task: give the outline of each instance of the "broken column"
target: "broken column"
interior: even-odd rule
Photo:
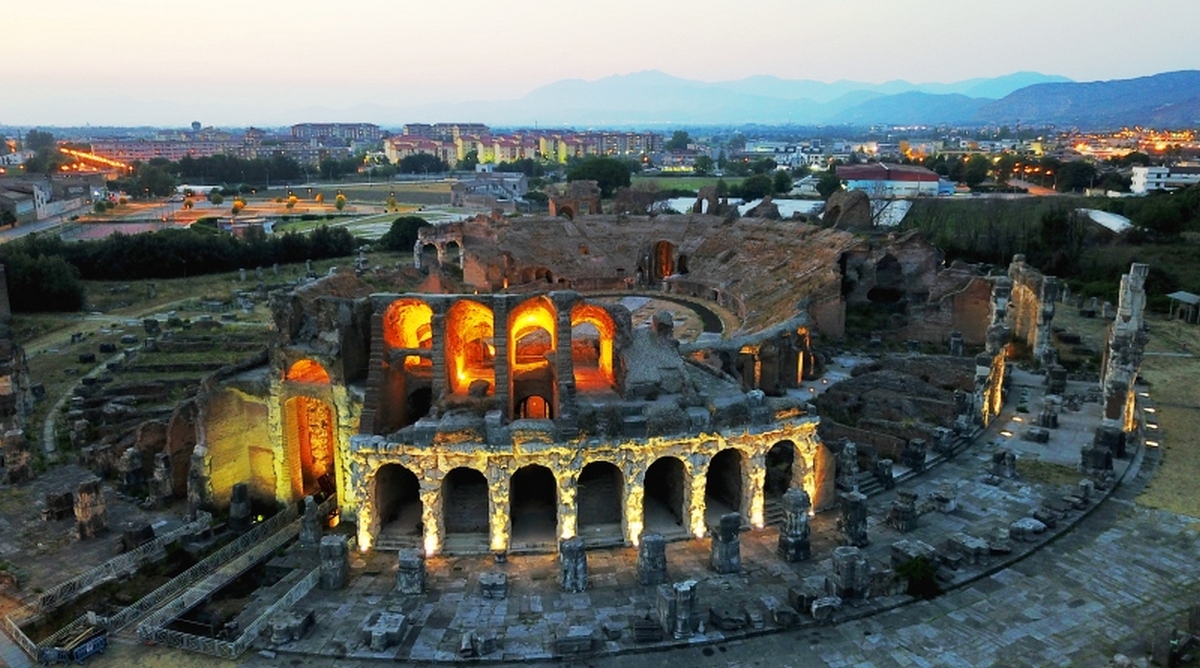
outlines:
[[[190,518],[195,518],[199,510],[209,505],[212,498],[211,473],[207,447],[198,443],[194,448],[190,460],[187,481],[188,514]]]
[[[247,531],[251,525],[251,511],[249,497],[249,486],[244,482],[235,484],[232,489],[229,513],[228,528],[235,533],[241,533]]]
[[[835,484],[838,489],[846,492],[858,490],[858,476],[857,447],[855,443],[844,438],[836,455]]]
[[[95,537],[107,530],[107,514],[101,479],[93,478],[80,483],[76,489],[74,501],[74,510],[78,537],[82,540]]]
[[[1092,446],[1095,448],[1104,449],[1111,453],[1114,458],[1123,458],[1126,453],[1125,434],[1119,427],[1107,425],[1101,425],[1095,429]]]
[[[0,459],[4,466],[4,475],[3,482],[10,484],[16,484],[33,479],[32,458],[27,443],[21,430],[12,430],[4,433],[2,445],[0,445]]]
[[[304,498],[304,507],[299,536],[299,542],[301,546],[306,546],[311,547],[316,546],[321,542],[322,534],[322,529],[317,510],[317,504],[314,498],[310,495]]]
[[[868,597],[871,576],[869,564],[867,558],[857,547],[849,546],[843,546],[834,549],[832,560],[833,572],[827,578],[827,589],[829,594],[844,599],[862,599]]]
[[[403,639],[406,622],[406,616],[399,612],[389,610],[384,612],[378,610],[371,613],[363,622],[360,627],[360,636],[362,643],[370,648],[374,652],[382,652],[391,646],[398,644]]]
[[[998,477],[1006,479],[1012,479],[1016,477],[1016,459],[1015,455],[1012,451],[1005,449],[992,454],[991,469],[991,474]]]
[[[885,521],[889,525],[901,533],[907,533],[917,528],[918,514],[916,503],[918,495],[914,492],[903,490],[897,492],[896,498],[893,502]]]
[[[559,544],[559,556],[561,576],[560,581],[563,590],[569,592],[584,592],[587,587],[587,565],[585,547],[582,538],[576,537],[569,539],[561,540]]]
[[[656,533],[644,533],[641,537],[639,546],[637,567],[641,585],[656,585],[666,582],[667,576],[667,563],[665,551],[665,537]]]
[[[925,470],[927,448],[927,444],[924,439],[914,438],[907,441],[901,453],[901,463],[910,469],[915,472],[921,472]]]
[[[125,496],[134,496],[140,494],[143,490],[145,482],[145,477],[140,454],[137,449],[132,447],[126,449],[117,463],[118,475],[118,491]]]
[[[843,538],[842,542],[847,546],[864,547],[869,544],[867,532],[867,496],[855,491],[840,494],[840,515],[837,522],[837,527]]]
[[[789,489],[782,497],[783,521],[778,540],[778,551],[781,558],[788,562],[805,561],[811,557],[809,514],[811,503],[808,493],[801,489]]]
[[[1047,429],[1056,429],[1058,426],[1058,422],[1060,411],[1061,397],[1054,395],[1046,395],[1043,400],[1043,405],[1036,420],[1039,427]]]
[[[156,508],[166,507],[174,497],[174,482],[169,457],[166,453],[156,453],[154,460],[154,467],[150,487],[151,499]]]
[[[671,631],[675,639],[690,638],[693,632],[692,619],[697,608],[696,601],[696,588],[697,582],[692,580],[678,582],[673,585],[674,601],[674,617]]]
[[[320,568],[319,585],[321,589],[330,590],[338,590],[345,587],[349,572],[349,548],[347,537],[343,535],[329,535],[321,538],[319,550],[320,560]]]
[[[426,567],[424,554],[420,549],[412,548],[399,549],[398,556],[398,568],[396,578],[396,592],[407,595],[418,595],[424,592],[426,584]]]
[[[949,354],[954,357],[962,357],[964,353],[964,341],[962,332],[956,330],[949,333]]]
[[[740,571],[741,564],[740,555],[740,537],[741,517],[739,513],[728,513],[721,516],[716,534],[712,537],[711,546],[710,563],[714,570],[720,574],[736,573]]]

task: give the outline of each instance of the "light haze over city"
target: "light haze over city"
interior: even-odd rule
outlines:
[[[1014,0],[1002,3],[869,0],[830,2],[747,0],[743,2],[614,0],[588,5],[546,0],[501,3],[476,0],[401,3],[370,0],[213,1],[202,4],[157,0],[22,2],[5,8],[7,56],[0,69],[13,91],[0,110],[0,123],[27,125],[185,125],[196,118],[213,125],[281,125],[306,120],[360,120],[394,124],[461,111],[451,103],[517,99],[538,87],[566,78],[592,79],[653,69],[687,79],[716,82],[763,74],[788,79],[945,82],[1031,70],[1083,81],[1125,78],[1200,67],[1200,47],[1192,33],[1200,18],[1200,4],[1190,0],[1147,0],[1136,4],[1074,0]]]

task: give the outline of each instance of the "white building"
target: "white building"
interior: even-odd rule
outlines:
[[[1131,192],[1135,194],[1144,194],[1154,191],[1170,191],[1200,183],[1200,167],[1192,167],[1176,166],[1172,167],[1160,166],[1133,166],[1132,173]]]

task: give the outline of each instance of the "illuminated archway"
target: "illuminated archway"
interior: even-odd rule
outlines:
[[[608,389],[616,383],[613,366],[613,345],[615,334],[615,324],[608,312],[602,307],[584,302],[575,306],[571,313],[572,339],[572,355],[576,386],[581,391]]]
[[[400,299],[390,304],[383,315],[383,331],[385,344],[390,349],[428,349],[432,347],[432,309],[420,299]],[[429,365],[431,361],[411,354],[405,360],[405,367],[413,367],[421,365]]]
[[[746,517],[743,495],[745,487],[745,473],[742,454],[734,449],[726,449],[717,453],[710,462],[706,473],[705,488],[705,515],[706,523],[711,526],[718,523],[721,515],[734,512]]]
[[[774,444],[768,451],[765,458],[765,470],[764,495],[769,498],[779,498],[792,487],[793,471],[796,457],[795,446],[791,441],[785,440]]]
[[[527,465],[516,471],[510,480],[510,506],[512,547],[516,548],[549,542],[553,544],[558,539],[557,524],[557,482],[553,473],[546,467],[539,465]]]
[[[372,501],[376,520],[378,524],[374,545],[378,548],[382,545],[389,547],[423,547],[419,538],[423,535],[422,512],[419,480],[413,472],[400,464],[386,464],[377,471],[372,481]]]
[[[331,377],[322,365],[315,361],[310,359],[301,359],[292,365],[285,374],[285,380],[289,381],[313,384],[322,384],[327,385],[331,383]]]
[[[647,469],[644,479],[643,510],[643,521],[645,530],[666,535],[686,535],[690,532],[685,522],[687,515],[684,505],[686,497],[686,470],[682,462],[677,458],[668,456],[659,458]]]
[[[544,296],[538,296],[521,303],[510,313],[508,321],[508,358],[512,381],[511,394],[513,402],[513,413],[519,415],[521,410],[526,407],[523,403],[528,397],[539,397],[548,402],[547,415],[557,414],[555,366],[548,359],[557,350],[557,315],[553,304]]]
[[[485,476],[480,472],[470,468],[458,467],[447,473],[442,485],[442,517],[447,537],[453,534],[462,534],[481,535],[486,546],[489,530],[489,488]]]
[[[334,458],[336,446],[336,433],[335,414],[331,405],[323,400],[305,396],[298,396],[288,399],[285,405],[285,434],[294,496],[329,494],[336,489]]]
[[[529,395],[519,400],[517,414],[517,419],[552,419],[553,416],[550,403],[545,397],[538,395]]]
[[[449,311],[446,320],[446,368],[448,385],[453,393],[466,393],[471,382],[475,380],[485,380],[490,384],[489,393],[494,393],[495,376],[494,371],[495,350],[493,341],[494,327],[494,316],[491,309],[477,302],[469,300],[459,300]]]
[[[651,278],[659,280],[669,277],[675,273],[675,267],[676,249],[674,244],[668,241],[663,240],[655,243],[652,250],[651,265],[652,265]]]
[[[583,468],[577,481],[577,516],[578,534],[590,544],[597,542],[606,543],[618,543],[623,539],[621,534],[624,483],[622,473],[618,467],[608,462],[592,462]]]

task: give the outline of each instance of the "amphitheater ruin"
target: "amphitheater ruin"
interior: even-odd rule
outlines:
[[[902,565],[918,557],[969,571],[990,556],[1001,560],[1072,511],[1041,508],[997,538],[956,533],[935,547],[914,538],[892,543],[890,567],[868,562],[868,486],[883,492],[970,447],[1005,411],[1014,339],[1028,348],[1047,385],[1036,429],[1054,429],[1067,387],[1051,338],[1055,305],[1069,298],[1059,284],[1016,257],[1005,274],[988,276],[962,264],[948,265],[919,235],[863,235],[791,221],[701,215],[632,216],[590,213],[589,193],[570,191],[557,217],[483,217],[421,230],[411,262],[457,286],[454,291],[378,292],[347,269],[270,294],[273,322],[266,354],[216,373],[171,419],[158,466],[165,497],[187,498],[189,518],[228,517],[230,527],[263,542],[269,522],[252,522],[250,508],[276,510],[310,553],[297,566],[305,574],[233,642],[190,640],[170,622],[186,612],[159,601],[107,618],[110,633],[135,625],[140,639],[236,658],[272,623],[272,647],[284,646],[322,618],[284,612],[320,589],[336,592],[378,554],[395,568],[394,606],[379,605],[361,624],[361,656],[434,660],[509,655],[520,645],[501,628],[462,630],[461,653],[413,650],[419,622],[414,604],[437,581],[470,581],[484,601],[507,596],[506,563],[550,557],[558,564],[557,586],[568,593],[589,591],[588,551],[620,551],[619,567],[646,588],[640,604],[655,606],[654,620],[627,620],[626,633],[554,627],[545,657],[627,650],[634,643],[669,644],[703,636],[706,621],[725,635],[835,619],[843,602],[902,594]],[[1081,509],[1123,474],[1143,428],[1134,386],[1146,338],[1143,323],[1145,265],[1135,265],[1123,283],[1100,378],[1103,411],[1092,442],[1079,453]],[[716,603],[703,615],[695,578],[672,582],[672,554],[704,544],[714,574],[747,573],[739,542],[767,534],[793,587],[777,592],[775,608],[726,610]],[[818,398],[838,381],[832,344],[847,337],[847,320],[863,306],[883,309],[865,344],[861,395],[828,393],[829,412]],[[887,531],[911,532],[924,512],[954,513],[957,497],[942,484],[923,505],[899,491],[883,522]],[[809,523],[837,515],[837,548],[818,556]],[[987,476],[993,486],[1012,476],[1012,450],[998,450]],[[800,563],[831,559],[817,586]],[[454,558],[470,559],[485,572],[459,573]],[[34,645],[35,653],[70,635],[62,632]]]

